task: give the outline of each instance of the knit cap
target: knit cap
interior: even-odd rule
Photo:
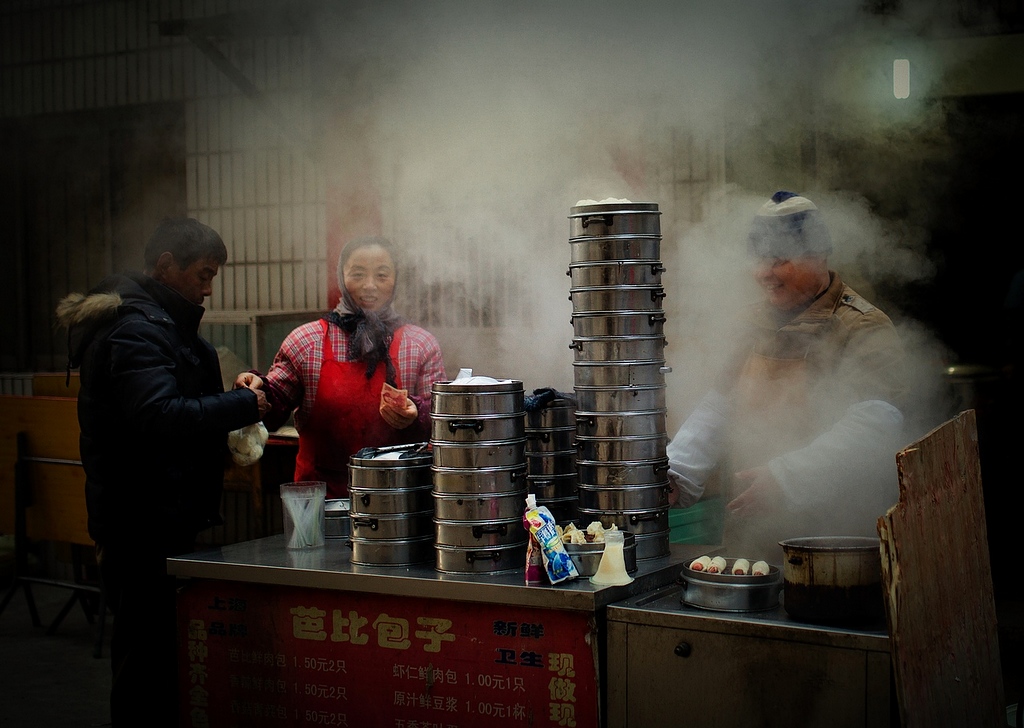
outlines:
[[[778,191],[760,209],[754,219],[748,239],[748,249],[753,256],[764,258],[790,258],[812,255],[826,256],[832,252],[831,238],[817,208],[809,199],[787,191]]]

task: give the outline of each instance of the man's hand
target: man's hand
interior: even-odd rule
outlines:
[[[382,388],[379,410],[381,416],[387,424],[396,429],[405,429],[414,423],[418,416],[418,410],[415,404],[407,395],[407,390],[396,389],[385,382]]]
[[[262,388],[263,382],[260,377],[250,372],[241,372],[236,378],[234,385],[234,389],[243,388],[247,388],[255,390]]]
[[[767,465],[736,472],[734,476],[738,487],[743,488],[739,495],[727,504],[728,511],[736,515],[747,517],[762,513],[779,506],[783,498],[783,491]]]

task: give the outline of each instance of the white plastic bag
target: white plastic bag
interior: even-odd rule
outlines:
[[[248,466],[258,461],[262,456],[269,434],[263,422],[258,422],[228,433],[228,445],[234,462],[240,466]]]

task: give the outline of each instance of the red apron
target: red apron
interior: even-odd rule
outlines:
[[[323,357],[312,410],[300,434],[295,473],[295,481],[315,480],[327,482],[327,498],[332,499],[348,497],[348,465],[350,456],[364,447],[399,444],[403,443],[403,431],[394,429],[381,418],[379,411],[381,391],[386,379],[386,364],[380,361],[371,379],[365,377],[366,363],[361,361],[336,361],[330,339],[330,324],[324,319]],[[389,353],[395,367],[397,388],[402,388],[397,361],[402,332],[400,328],[395,331]]]

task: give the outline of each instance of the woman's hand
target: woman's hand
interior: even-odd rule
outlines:
[[[407,390],[399,390],[384,382],[382,389],[379,411],[382,418],[387,424],[396,429],[405,429],[414,423],[418,416],[418,410],[415,404],[407,395]]]
[[[741,493],[727,504],[728,511],[739,516],[750,516],[777,508],[783,499],[783,491],[767,465],[737,472],[734,477],[739,488],[744,488]]]

